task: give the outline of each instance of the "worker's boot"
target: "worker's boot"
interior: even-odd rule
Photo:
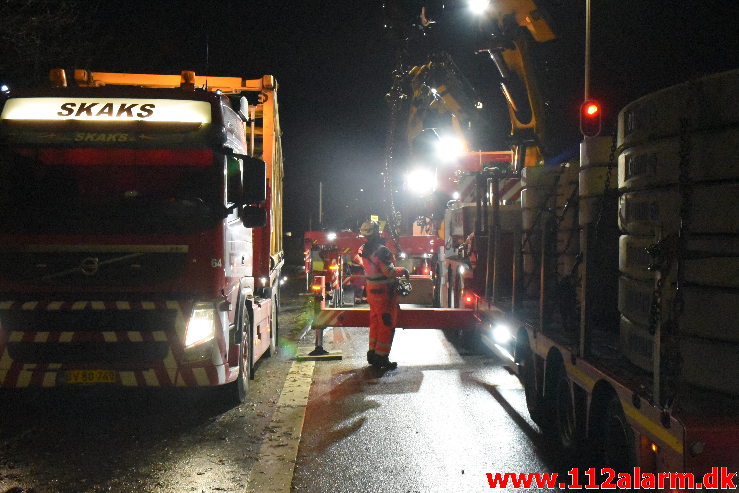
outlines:
[[[389,361],[389,355],[375,355],[375,362],[371,363],[374,368],[380,369],[391,370],[397,368],[397,363]]]
[[[374,366],[378,357],[373,349],[369,349],[367,353],[367,361],[369,364]]]

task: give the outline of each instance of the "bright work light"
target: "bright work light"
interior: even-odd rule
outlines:
[[[468,4],[470,9],[474,14],[479,15],[483,14],[488,8],[490,4],[490,0],[469,0]]]
[[[406,186],[409,191],[419,196],[424,196],[429,194],[435,190],[436,184],[435,174],[427,169],[420,168],[413,170],[406,175]]]
[[[437,153],[440,159],[444,162],[450,162],[454,161],[460,157],[464,151],[464,143],[459,139],[454,137],[444,136],[439,139],[437,146]]]
[[[493,339],[499,344],[505,344],[510,341],[512,337],[510,330],[506,325],[500,324],[495,324],[492,330]]]

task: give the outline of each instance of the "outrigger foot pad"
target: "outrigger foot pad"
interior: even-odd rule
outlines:
[[[323,356],[329,354],[329,352],[325,350],[322,346],[316,346],[314,350],[312,352],[308,353],[310,357],[311,356]]]

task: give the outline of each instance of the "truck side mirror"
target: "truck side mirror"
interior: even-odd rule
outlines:
[[[227,190],[226,201],[231,204],[237,205],[241,205],[243,197],[243,184],[242,182],[244,178],[243,160],[243,156],[237,155],[227,156]]]
[[[266,200],[267,196],[266,189],[266,165],[264,161],[252,157],[244,156],[243,173],[243,204],[249,205],[263,204]]]
[[[238,114],[244,122],[250,122],[249,113],[249,107],[247,99],[242,95],[239,100],[239,108],[237,112]]]
[[[266,226],[267,218],[266,210],[255,206],[245,206],[241,208],[239,215],[245,227],[250,228],[254,228]]]

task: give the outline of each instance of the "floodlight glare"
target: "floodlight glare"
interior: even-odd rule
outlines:
[[[490,4],[490,0],[469,0],[468,4],[470,9],[474,14],[479,15],[483,14],[488,8]]]
[[[497,324],[493,326],[492,331],[493,338],[497,344],[505,344],[511,340],[512,336],[510,330],[506,325],[501,324]]]
[[[419,168],[411,171],[406,176],[406,186],[409,191],[419,196],[424,196],[429,194],[435,190],[436,184],[435,174],[431,170]]]
[[[439,139],[437,146],[437,152],[440,159],[445,162],[451,162],[456,160],[463,154],[465,147],[464,142],[457,138],[446,136],[444,136]]]

